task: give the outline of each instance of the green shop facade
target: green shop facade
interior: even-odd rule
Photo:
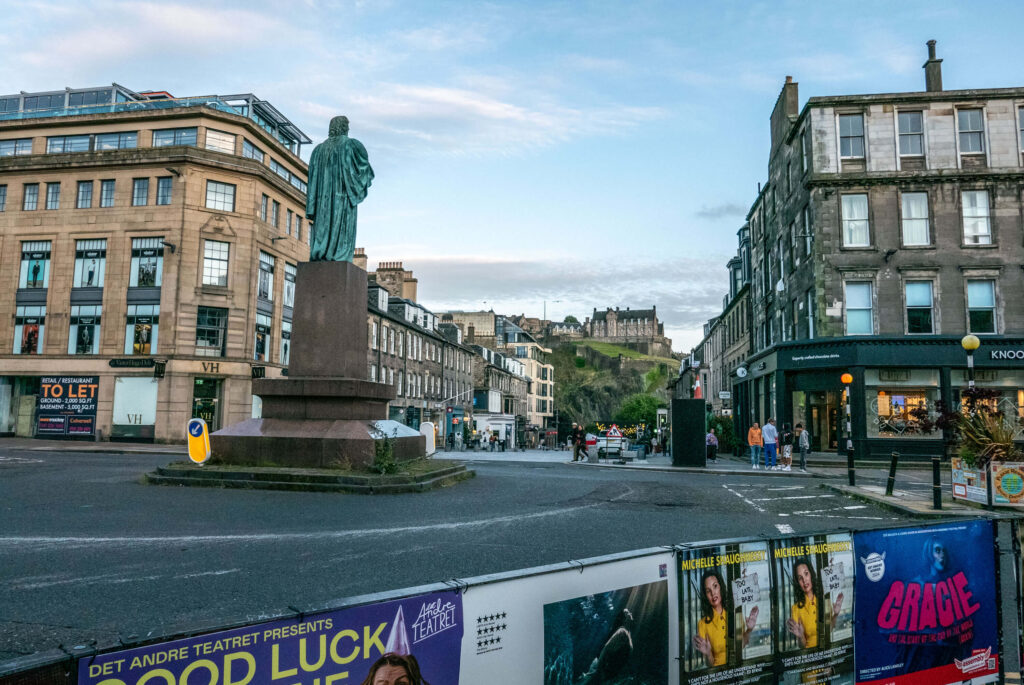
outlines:
[[[967,356],[959,337],[939,336],[926,338],[868,336],[863,337],[780,343],[749,358],[743,371],[731,374],[738,436],[745,436],[753,421],[763,425],[772,416],[780,427],[800,423],[811,432],[812,451],[841,452],[844,388],[840,378],[847,371],[854,377],[850,390],[853,442],[857,459],[887,458],[894,450],[905,457],[922,458],[945,454],[942,431],[926,431],[919,418],[923,408],[931,418],[937,417],[940,400],[948,407],[959,406],[961,392],[968,385]],[[981,337],[981,346],[974,354],[976,387],[997,390],[999,410],[1020,420],[1024,415],[1024,338]]]

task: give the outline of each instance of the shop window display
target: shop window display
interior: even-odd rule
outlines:
[[[941,432],[934,423],[939,416],[939,379],[937,370],[921,369],[870,369],[865,371],[865,395],[867,402],[867,438],[913,438],[936,439],[941,437]]]

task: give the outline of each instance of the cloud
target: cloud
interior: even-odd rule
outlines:
[[[703,207],[695,213],[696,217],[704,219],[718,219],[730,217],[745,217],[749,208],[743,205],[736,203],[724,203],[717,205]]]
[[[300,39],[300,32],[274,16],[245,9],[224,9],[203,5],[189,6],[177,3],[123,1],[109,0],[104,2],[80,4],[34,3],[22,7],[22,11],[37,12],[53,34],[60,34],[60,40],[30,41],[18,52],[7,57],[37,72],[49,69],[64,74],[69,64],[79,71],[106,71],[127,61],[148,58],[166,59],[175,55],[187,54],[190,58],[219,56],[234,48],[245,48],[259,42],[287,42]]]
[[[378,147],[422,154],[441,152],[456,155],[474,155],[487,154],[516,155],[586,136],[620,134],[647,122],[665,117],[666,113],[662,108],[624,105],[612,105],[601,107],[571,107],[530,94],[531,102],[525,102],[527,93],[507,85],[496,86],[495,90],[505,91],[505,96],[451,86],[401,83],[380,83],[370,92],[350,95],[345,108],[350,117],[365,122],[363,128],[376,134]],[[320,102],[303,101],[300,106],[303,112],[320,118],[338,110],[338,106]]]
[[[418,300],[433,311],[494,309],[497,313],[542,316],[546,302],[548,318],[557,319],[573,313],[581,322],[596,309],[611,307],[646,309],[654,305],[667,330],[679,331],[685,338],[672,340],[676,350],[689,349],[698,342],[703,323],[721,312],[722,298],[728,288],[727,272],[718,266],[726,260],[718,255],[703,259],[683,257],[652,261],[612,257],[607,260],[536,260],[490,256],[475,257],[411,256],[405,251],[404,267],[412,270],[419,283]]]

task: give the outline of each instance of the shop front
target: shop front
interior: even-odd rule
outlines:
[[[949,337],[922,339],[874,337],[854,340],[802,341],[782,344],[747,361],[745,377],[733,377],[737,408],[737,428],[741,436],[754,421],[762,425],[773,416],[779,428],[799,423],[811,433],[812,451],[840,452],[845,444],[842,422],[846,390],[839,378],[846,372],[854,377],[849,389],[854,448],[858,459],[887,459],[893,451],[914,459],[945,454],[944,436],[934,423],[944,408],[958,409],[961,391],[968,386],[967,358],[958,338]],[[1024,419],[1024,339],[983,339],[981,348],[975,354],[975,379],[977,387],[995,390],[992,407],[1019,422]]]

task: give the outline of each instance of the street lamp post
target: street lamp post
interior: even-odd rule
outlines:
[[[847,462],[849,486],[855,486],[855,473],[854,454],[852,438],[851,405],[851,385],[853,381],[853,376],[847,372],[842,374],[840,379],[844,386],[844,414]]]
[[[980,347],[980,341],[978,337],[972,334],[968,334],[961,339],[961,344],[967,354],[967,362],[968,386],[969,390],[973,391],[975,386],[974,371],[974,351]]]

